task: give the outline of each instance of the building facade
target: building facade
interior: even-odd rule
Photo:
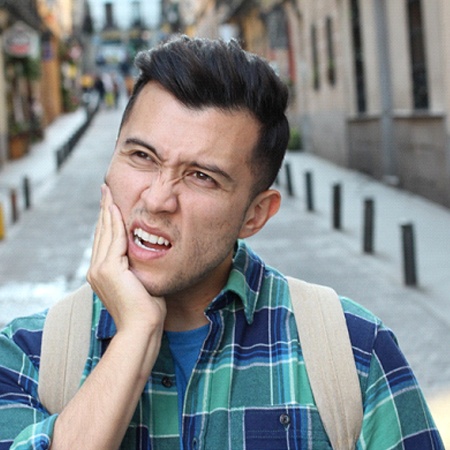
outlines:
[[[28,152],[32,141],[40,139],[45,131],[45,127],[60,114],[77,106],[76,97],[83,50],[82,38],[87,0],[24,0],[19,2],[12,0],[0,0],[0,163],[0,168],[7,160],[19,158]]]
[[[37,92],[35,81],[36,77],[36,66],[34,62],[39,53],[39,39],[44,27],[37,11],[36,5],[30,1],[13,3],[7,0],[1,0],[0,5],[0,155],[0,168],[6,160],[26,150],[31,133],[36,132],[36,123],[30,122],[31,110],[31,100]]]
[[[420,0],[318,0],[297,2],[301,15],[290,23],[296,40],[303,43],[302,60],[297,60],[300,76],[297,81],[299,99],[293,118],[302,127],[306,149],[332,160],[424,196],[443,205],[450,206],[449,90],[450,86],[448,45],[450,36],[446,25],[450,17],[450,4],[445,0],[427,2]]]
[[[160,4],[161,0],[89,0],[90,8],[95,30],[99,31],[107,25],[109,26],[113,25],[118,28],[124,30],[130,29],[136,22],[141,23],[150,28],[155,28],[158,24],[160,16]]]
[[[96,38],[95,50],[96,62],[99,67],[118,68],[126,75],[132,68],[132,61],[135,55],[139,50],[147,48],[155,44],[158,39],[157,29],[159,24],[160,14],[160,0],[89,0],[91,12]]]
[[[353,168],[426,197],[443,205],[450,206],[450,52],[450,31],[446,25],[450,19],[450,2],[443,0],[426,1],[422,0],[241,0],[165,0],[166,9],[173,11],[175,6],[179,16],[175,22],[179,30],[193,34],[214,37],[238,37],[247,49],[261,54],[269,59],[291,87],[290,120],[293,127],[301,130],[304,149],[343,165]]]

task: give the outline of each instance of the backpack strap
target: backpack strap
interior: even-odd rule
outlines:
[[[71,399],[79,388],[82,375],[89,352],[91,333],[93,291],[87,282],[77,290],[56,303],[50,308],[45,321],[42,340],[38,390],[40,401],[51,414],[59,413]]]
[[[330,288],[305,282],[291,277],[287,277],[302,350],[308,375],[316,404],[322,421],[333,448],[337,450],[354,449],[361,432],[363,413],[361,389],[344,314],[340,300],[335,291]]]

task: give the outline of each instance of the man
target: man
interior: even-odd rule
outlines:
[[[41,335],[45,314],[15,321],[4,330],[0,347],[0,448],[80,449],[220,449],[331,448],[317,411],[305,368],[285,277],[263,263],[242,240],[257,233],[280,207],[280,193],[270,188],[283,159],[289,133],[286,117],[287,91],[266,62],[241,50],[237,44],[180,37],[151,51],[140,54],[136,63],[141,72],[123,117],[113,157],[105,179],[88,280],[95,293],[93,303],[93,335],[82,387],[59,415],[48,415],[37,395]],[[392,448],[420,449],[443,448],[414,376],[390,333],[374,315],[342,298],[353,346],[364,401],[364,420],[358,447],[378,450]]]

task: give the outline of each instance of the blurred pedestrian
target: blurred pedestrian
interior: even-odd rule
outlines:
[[[119,105],[121,89],[120,82],[118,77],[117,74],[113,74],[112,77],[113,91],[114,103],[114,107],[117,109]]]
[[[98,95],[98,100],[100,105],[103,105],[105,96],[105,88],[103,80],[101,75],[97,74],[95,78],[94,87],[94,88]]]
[[[102,75],[102,80],[104,88],[105,93],[104,96],[104,103],[107,108],[111,108],[114,106],[115,100],[115,94],[114,85],[113,81],[112,76],[109,72],[104,72]]]
[[[81,82],[80,82],[83,93],[88,93],[92,90],[94,85],[94,81],[92,75],[88,73],[84,73],[81,78]]]

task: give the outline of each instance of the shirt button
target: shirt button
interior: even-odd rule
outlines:
[[[291,420],[289,415],[287,414],[281,414],[280,418],[279,419],[281,424],[286,427],[287,426],[290,424]]]
[[[192,440],[192,449],[194,450],[198,449],[198,440],[195,436]]]
[[[173,385],[173,384],[170,378],[166,376],[167,377],[163,377],[161,382],[163,386],[167,388],[171,388]]]

